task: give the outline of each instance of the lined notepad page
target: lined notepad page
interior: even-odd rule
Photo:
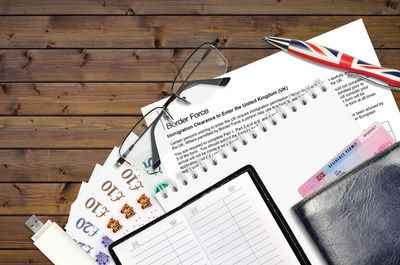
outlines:
[[[114,249],[122,264],[136,264],[140,265],[153,264],[269,264],[299,264],[297,259],[248,173],[247,172],[207,194],[191,204],[154,225],[130,238],[114,248]]]

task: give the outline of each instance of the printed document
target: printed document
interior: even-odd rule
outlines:
[[[361,133],[361,128],[365,128],[375,121],[381,122],[395,138],[400,136],[400,117],[394,100],[390,91],[358,80],[349,78],[340,71],[311,63],[285,53],[279,52],[224,75],[231,77],[231,82],[225,87],[197,86],[185,92],[185,97],[201,99],[200,103],[188,105],[173,101],[169,108],[173,121],[162,120],[162,125],[157,127],[157,146],[160,152],[162,164],[167,174],[179,188],[177,192],[168,190],[169,199],[158,198],[162,207],[167,211],[172,209],[242,166],[252,164],[256,169],[308,257],[313,264],[324,264],[319,252],[291,210],[291,206],[303,199],[297,191],[298,187],[308,179],[335,154]],[[349,24],[315,38],[313,42],[339,50],[374,64],[379,64],[362,20],[358,20]],[[143,113],[163,104],[164,100],[142,108]],[[198,179],[189,181],[192,170],[198,174]],[[182,185],[182,176],[179,172],[183,172],[183,178],[188,178],[187,185]],[[324,85],[317,85],[313,82],[318,78]]]

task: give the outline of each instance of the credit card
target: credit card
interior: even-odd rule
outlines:
[[[305,198],[318,189],[326,185],[363,162],[392,145],[395,141],[393,138],[380,123],[375,122],[358,137],[347,146],[320,170],[302,185],[298,190],[304,199]]]

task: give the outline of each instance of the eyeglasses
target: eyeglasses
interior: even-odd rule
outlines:
[[[165,131],[176,125],[171,114],[167,108],[174,102],[179,101],[184,104],[198,103],[202,98],[202,96],[191,98],[185,96],[187,90],[193,86],[197,86],[201,89],[205,89],[203,85],[218,87],[226,86],[230,82],[230,77],[216,78],[213,77],[226,73],[228,65],[226,58],[223,55],[215,46],[218,43],[204,43],[192,53],[184,63],[174,79],[171,89],[172,94],[166,101],[162,107],[157,107],[146,113],[132,129],[125,138],[119,149],[119,153],[120,157],[116,164],[120,165],[125,162],[132,164],[139,161],[135,161],[137,154],[150,151],[150,156],[147,167],[151,166],[153,170],[159,167],[161,162],[156,140],[156,130],[161,130]],[[148,127],[146,121],[150,117],[155,117]],[[207,92],[201,93],[197,93],[207,97]]]

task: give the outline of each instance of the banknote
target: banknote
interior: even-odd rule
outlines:
[[[77,243],[80,246],[100,265],[111,265],[115,264],[112,260],[111,256],[108,250],[109,245],[114,241],[108,236],[112,233],[103,228],[105,224],[94,215],[88,213],[86,208],[95,196],[88,183],[82,182],[77,198],[74,203],[72,203],[68,221],[65,227],[66,231]]]
[[[111,169],[104,166],[96,165],[88,183],[98,199],[105,201],[111,209],[112,217],[110,222],[114,222],[117,227],[113,227],[113,231],[122,229],[124,230],[123,235],[133,231],[159,216],[161,212],[154,203],[153,199],[147,194],[139,178],[134,176],[134,172],[132,169],[126,168],[120,172]],[[109,227],[112,223],[107,223]]]
[[[103,166],[96,164],[88,183],[82,182],[80,190],[76,199],[72,204],[67,224],[65,228],[68,234],[100,265],[112,265],[114,264],[108,251],[108,246],[114,241],[143,226],[149,222],[161,216],[164,212],[156,200],[152,197],[153,189],[148,189],[144,184],[142,179],[161,175],[162,171],[161,167],[155,170],[150,170],[149,162],[144,157],[142,163],[137,163],[139,167],[138,169],[134,166],[127,163],[116,167],[115,162],[119,159],[118,148],[115,147],[105,162]]]
[[[396,142],[380,123],[375,122],[358,137],[347,146],[321,169],[301,186],[298,190],[304,199],[305,198],[318,189],[326,185],[361,163],[387,148],[387,147]]]
[[[103,166],[109,170],[116,172],[121,172],[120,175],[126,170],[133,170],[136,177],[141,180],[138,182],[136,181],[136,186],[139,188],[145,187],[144,188],[155,201],[155,204],[161,209],[155,196],[154,195],[168,185],[168,177],[163,169],[163,165],[161,165],[155,169],[152,168],[152,159],[150,154],[148,150],[144,150],[142,151],[138,150],[133,158],[135,162],[131,165],[125,163],[122,165],[117,167],[115,163],[119,158],[118,148],[116,146],[110,154]],[[130,179],[126,178],[128,182]]]

